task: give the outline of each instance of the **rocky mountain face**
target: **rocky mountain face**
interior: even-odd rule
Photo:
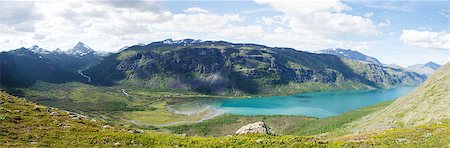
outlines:
[[[318,53],[335,55],[339,57],[354,60],[361,61],[370,63],[378,65],[384,65],[376,59],[376,58],[368,56],[359,52],[348,49],[343,49],[337,48],[335,49],[327,49],[316,52]]]
[[[253,94],[267,93],[283,86],[314,87],[319,88],[325,85],[336,87],[336,89],[372,88],[389,87],[403,85],[415,85],[420,83],[426,78],[415,73],[398,71],[375,64],[365,63],[349,60],[344,60],[334,55],[309,53],[288,48],[276,48],[253,44],[237,44],[221,41],[203,41],[187,39],[183,40],[166,40],[149,44],[144,46],[140,45],[132,46],[118,53],[108,56],[99,64],[84,72],[91,77],[94,84],[111,85],[118,83],[162,89],[183,89],[205,93],[241,92]]]
[[[406,127],[419,125],[432,122],[433,123],[438,123],[445,119],[450,119],[450,63],[448,63],[439,69],[433,74],[421,85],[417,89],[411,93],[394,101],[393,103],[381,110],[373,113],[349,125],[354,130],[364,131],[367,130],[379,130],[397,127]]]
[[[427,75],[427,76],[432,74],[438,69],[442,66],[433,62],[427,62],[429,63],[422,64],[418,64],[407,67],[407,70],[413,71],[414,72],[418,72],[416,73]]]
[[[99,63],[104,57],[98,55],[98,53],[80,42],[73,48],[65,52],[59,49],[52,51],[47,50],[35,45],[29,48],[21,48],[7,52],[1,52],[0,55],[2,57],[0,63],[1,78],[0,85],[18,87],[31,85],[37,81],[40,80],[48,82],[60,82],[79,81],[84,82],[86,78],[80,77],[78,71],[84,69],[89,66]]]

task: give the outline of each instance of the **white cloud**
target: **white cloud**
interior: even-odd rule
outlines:
[[[257,3],[270,5],[272,7],[277,11],[284,13],[284,19],[292,30],[298,33],[309,34],[313,34],[325,36],[349,34],[364,35],[369,35],[380,34],[373,22],[368,18],[348,14],[344,13],[351,10],[351,8],[338,0],[326,1],[280,1],[260,0],[256,0]]]
[[[365,16],[368,17],[369,17],[373,16],[374,13],[372,12],[368,12],[370,13],[365,13]]]
[[[383,27],[391,25],[391,23],[389,19],[387,19],[383,22],[380,22],[378,25],[378,27]]]
[[[92,1],[92,3],[106,4],[115,8],[123,8],[135,10],[144,11],[160,12],[162,7],[162,1],[158,0],[113,0],[109,1]]]
[[[424,48],[448,49],[450,49],[450,34],[445,31],[437,32],[426,31],[408,30],[403,30],[402,34],[400,35],[400,39],[403,43],[407,45],[416,46]]]
[[[41,13],[38,11],[33,2],[27,2],[17,3],[10,1],[0,1],[0,25],[10,26],[14,26],[14,30],[24,32],[33,32],[35,28],[34,29],[33,23],[37,20],[41,19],[43,17]]]
[[[27,25],[23,26],[21,21],[17,23],[0,24],[0,41],[2,45],[1,50],[7,50],[17,48],[21,46],[29,47],[35,44],[51,50],[56,48],[67,49],[72,47],[79,41],[84,42],[94,49],[114,51],[122,47],[140,43],[147,43],[168,38],[180,39],[185,38],[195,38],[207,40],[223,40],[235,42],[250,42],[275,46],[282,46],[305,50],[314,50],[335,47],[358,49],[365,49],[369,43],[353,41],[342,41],[331,39],[329,35],[352,34],[376,34],[373,23],[367,18],[345,14],[344,12],[352,9],[338,1],[330,3],[320,3],[305,2],[301,8],[291,7],[291,3],[269,5],[282,13],[281,15],[271,16],[261,16],[253,22],[246,22],[246,17],[239,14],[216,14],[198,7],[191,7],[180,13],[175,13],[159,7],[160,3],[154,2],[136,3],[124,5],[114,2],[73,1],[55,2],[44,2],[17,2],[13,5],[24,5],[21,7],[12,9],[11,12],[28,9],[21,9],[35,7],[32,12],[40,16],[33,19],[24,15],[12,15],[24,17],[20,20],[25,21]],[[28,26],[32,31],[24,32]],[[286,11],[281,11],[283,7],[287,7]],[[8,3],[4,8],[10,7]],[[142,7],[138,4],[147,5]],[[156,7],[148,6],[152,4]]]
[[[197,7],[193,7],[189,8],[183,11],[186,13],[208,13],[208,11],[204,9]]]
[[[257,18],[256,23],[261,24],[268,25],[266,26],[271,26],[277,24],[282,24],[284,23],[283,16],[277,16],[269,17],[263,16],[259,18]]]
[[[439,13],[444,17],[449,18],[450,18],[450,10],[441,10]]]
[[[262,27],[258,25],[235,25],[234,23],[242,22],[243,18],[237,14],[226,14],[220,15],[211,13],[200,8],[188,8],[185,13],[173,13],[159,8],[145,9],[137,4],[129,5],[121,5],[114,2],[68,1],[62,2],[26,2],[2,3],[3,12],[12,12],[0,14],[0,17],[6,19],[12,23],[0,22],[0,41],[6,44],[2,44],[1,50],[7,50],[17,48],[21,46],[28,47],[35,44],[48,49],[60,48],[64,50],[70,48],[80,40],[97,50],[107,50],[112,51],[123,46],[169,38],[187,38],[200,37],[204,39],[219,39],[224,40],[233,39],[237,40],[241,39],[248,40],[262,34]],[[34,19],[31,17],[33,13],[16,12],[30,8],[35,7],[41,17]],[[32,27],[32,31],[24,32],[18,29],[28,27],[21,24],[26,24]]]

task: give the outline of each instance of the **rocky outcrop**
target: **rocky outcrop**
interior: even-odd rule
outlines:
[[[251,134],[270,134],[272,133],[271,128],[267,126],[264,122],[258,122],[250,124],[241,127],[240,129],[235,132],[236,135]]]

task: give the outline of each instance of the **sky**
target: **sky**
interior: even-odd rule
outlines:
[[[324,49],[335,48],[342,48],[355,50],[378,59],[383,63],[405,66],[432,61],[442,65],[450,61],[450,3],[446,1],[351,1],[329,0],[271,0],[223,1],[214,0],[210,1],[203,0],[187,1],[141,1],[137,0],[119,1],[60,1],[49,0],[45,1],[0,1],[0,51],[4,51],[36,45],[49,50],[59,49],[68,50],[80,41],[86,44],[95,50],[106,51],[116,51],[125,46],[135,45],[141,43],[145,44],[166,39],[183,39],[188,38],[206,40],[220,40],[238,43],[253,43],[276,47],[289,47],[299,50],[312,52]]]

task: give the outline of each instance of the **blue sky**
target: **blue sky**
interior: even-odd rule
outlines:
[[[342,1],[332,0],[310,1],[272,1],[268,0],[240,1],[136,1],[92,1],[0,2],[0,50],[4,51],[22,47],[29,47],[36,44],[44,48],[51,50],[58,48],[66,50],[74,46],[78,41],[82,41],[94,49],[108,51],[115,51],[123,47],[141,43],[148,43],[169,38],[177,39],[190,38],[205,40],[222,40],[243,43],[254,43],[275,46],[291,47],[300,50],[313,52],[318,50],[330,48],[347,48],[358,51],[377,58],[382,62],[388,64],[393,63],[404,66],[431,61],[444,64],[450,60],[450,38],[449,31],[450,7],[448,1]]]

